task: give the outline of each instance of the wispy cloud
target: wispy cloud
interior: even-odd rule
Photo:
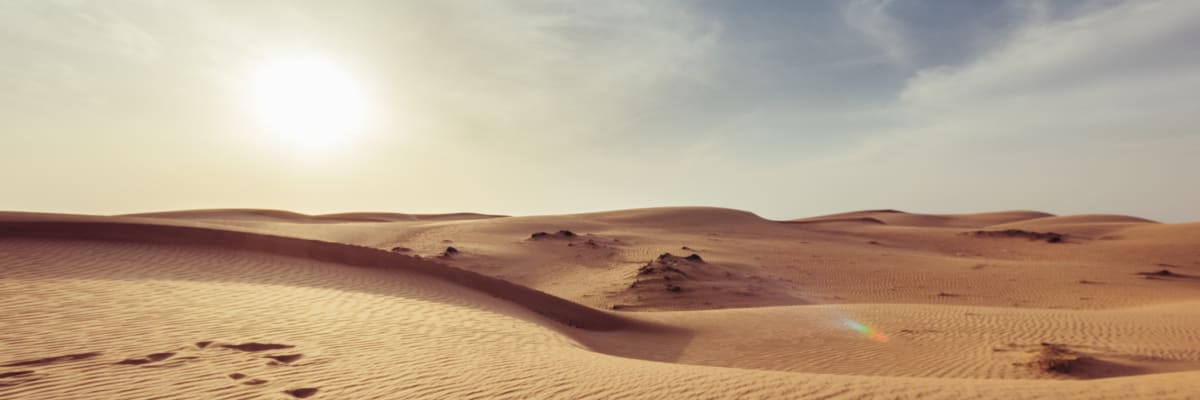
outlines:
[[[1200,56],[1188,50],[1200,37],[1200,6],[1190,1],[1131,2],[1058,21],[1028,24],[1007,43],[960,67],[941,67],[921,71],[910,80],[890,112],[892,123],[850,151],[813,165],[850,171],[884,186],[879,191],[908,190],[926,194],[912,197],[913,207],[936,208],[939,203],[971,204],[981,208],[1024,206],[1076,211],[1105,210],[1150,214],[1157,217],[1194,215],[1183,202],[1163,198],[1196,200],[1200,193],[1178,185],[1181,171],[1200,170],[1200,160],[1180,149],[1200,149],[1200,137],[1194,129],[1194,110],[1200,109]],[[1161,205],[1154,211],[1140,210],[1148,200]]]
[[[909,45],[905,39],[905,34],[900,28],[901,24],[889,13],[888,8],[895,0],[850,0],[843,9],[845,19],[848,25],[854,28],[872,40],[892,62],[905,66],[912,63]]]
[[[325,1],[0,3],[0,42],[9,56],[0,60],[0,149],[22,149],[0,160],[0,172],[44,167],[38,175],[8,177],[24,195],[1,200],[0,208],[124,211],[185,207],[260,205],[313,211],[363,208],[432,211],[450,208],[510,213],[552,212],[687,203],[739,207],[778,217],[877,207],[943,211],[1032,207],[1055,212],[1113,211],[1167,219],[1200,218],[1192,208],[1200,193],[1176,182],[1185,170],[1200,170],[1194,126],[1200,66],[1200,6],[1185,0],[1113,0],[977,2],[913,0],[690,2],[451,1],[330,3]],[[358,78],[385,119],[356,146],[318,168],[291,157],[253,131],[237,106],[245,80],[256,64],[297,52],[312,52],[335,60]],[[43,195],[49,181],[97,195],[83,207],[68,197]],[[124,196],[139,185],[161,186],[165,200]],[[187,171],[184,188],[173,171]],[[430,196],[408,196],[412,187]]]

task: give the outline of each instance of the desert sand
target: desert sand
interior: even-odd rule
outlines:
[[[466,213],[437,215],[354,213],[314,216],[282,211],[243,209],[178,211],[118,216],[0,213],[0,399],[203,399],[634,398],[892,398],[1200,399],[1200,223],[1168,224],[1120,215],[1057,216],[1030,210],[939,216],[880,209],[783,221],[768,220],[746,211],[682,206],[527,218]]]

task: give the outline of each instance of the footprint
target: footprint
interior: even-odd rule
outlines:
[[[6,364],[0,365],[0,367],[31,366],[42,366],[64,362],[77,361],[89,359],[96,357],[102,354],[102,352],[90,352],[88,353],[80,353],[30,360],[17,361]]]
[[[249,342],[235,345],[223,344],[221,347],[248,352],[257,352],[270,350],[286,349],[296,347],[292,345],[280,344],[265,343]]]
[[[0,387],[15,386],[24,383],[40,379],[40,376],[34,375],[35,371],[29,370],[17,371],[0,373]]]
[[[284,393],[288,394],[296,398],[307,398],[312,396],[317,393],[319,388],[299,388],[297,389],[285,390]]]
[[[35,372],[30,370],[31,371],[17,371],[4,373],[0,373],[0,379],[7,378],[18,377],[32,374]]]
[[[142,358],[129,358],[116,363],[116,364],[127,365],[141,365],[165,360],[177,354],[173,352],[162,352],[160,353],[156,353],[150,354]]]
[[[269,365],[276,365],[289,364],[303,357],[303,354],[290,354],[286,355],[269,355],[265,357],[276,361],[269,363]]]

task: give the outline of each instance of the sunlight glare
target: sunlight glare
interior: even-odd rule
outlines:
[[[288,144],[307,151],[326,149],[343,143],[363,130],[366,117],[366,100],[351,76],[329,61],[314,57],[299,57],[274,62],[263,66],[253,74],[251,83],[250,108],[255,117],[265,128]]]

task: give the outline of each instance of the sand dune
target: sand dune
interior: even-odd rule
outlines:
[[[338,243],[193,227],[115,222],[99,222],[66,218],[56,218],[38,221],[0,221],[0,237],[15,237],[25,239],[102,240],[142,243],[206,246],[294,257],[351,266],[396,269],[403,269],[407,272],[435,277],[503,299],[509,300],[568,325],[592,329],[611,329],[621,326],[627,322],[624,318],[575,304],[525,287],[475,273],[400,254]]]
[[[1105,217],[1051,217],[1034,212],[923,216],[874,211],[802,220],[820,223],[778,223],[735,209],[666,208],[541,217],[321,218],[252,210],[187,212],[114,217],[0,213],[0,398],[948,398],[1195,398],[1200,391],[1200,278],[1200,224],[1162,224]],[[1007,229],[1066,233],[1063,243],[973,233]],[[1085,224],[1124,224],[1106,232],[1072,230]],[[1174,275],[1138,275],[1163,269]],[[870,217],[882,223],[853,222]]]
[[[473,213],[427,214],[414,214],[371,212],[342,213],[318,215],[310,215],[280,210],[248,209],[207,209],[130,214],[124,216],[133,217],[164,218],[192,220],[228,220],[251,221],[270,221],[303,223],[370,222],[423,221],[458,220],[465,220],[500,217],[502,216]]]
[[[941,215],[908,213],[896,210],[869,210],[792,220],[784,222],[801,223],[860,220],[871,220],[886,224],[898,226],[931,227],[951,227],[962,228],[979,227],[1049,217],[1054,217],[1050,214],[1034,211],[1010,211],[968,214],[949,214]]]
[[[1099,238],[1111,233],[1132,227],[1149,224],[1158,224],[1157,222],[1136,217],[1117,215],[1077,215],[1069,216],[1039,218],[991,226],[996,229],[1013,228],[1044,231],[1052,231],[1093,238]]]

